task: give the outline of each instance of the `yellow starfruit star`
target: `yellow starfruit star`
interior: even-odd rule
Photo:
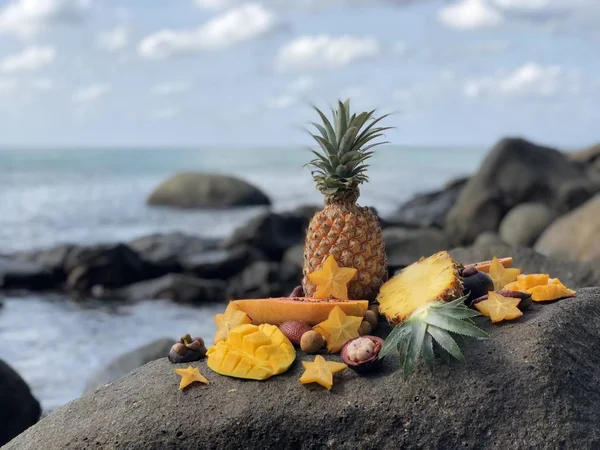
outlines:
[[[323,268],[308,274],[307,276],[310,282],[317,286],[315,298],[320,299],[331,297],[341,300],[348,300],[348,292],[347,285],[356,275],[358,269],[346,267],[339,267],[333,255],[329,255],[323,264]]]
[[[317,355],[313,362],[307,361],[302,361],[305,370],[299,380],[302,384],[317,383],[329,390],[333,387],[333,374],[343,371],[348,367],[346,364],[337,362],[327,361],[320,355]]]
[[[508,284],[516,281],[519,274],[521,274],[521,270],[517,268],[505,268],[502,264],[498,258],[494,257],[490,265],[489,275],[492,280],[494,284],[494,289],[498,290],[502,289]]]
[[[313,327],[327,340],[327,348],[329,353],[338,353],[349,340],[359,337],[359,328],[363,319],[362,317],[350,316],[346,315],[340,307],[338,305],[329,312],[328,319]]]
[[[182,377],[180,382],[179,389],[182,390],[194,382],[200,382],[205,384],[209,384],[209,381],[205,377],[201,375],[198,368],[193,367],[190,365],[185,369],[174,369],[175,373],[176,373]]]
[[[494,292],[489,292],[487,300],[484,300],[475,304],[475,308],[481,312],[485,316],[489,317],[494,324],[505,320],[513,320],[523,315],[523,312],[517,307],[522,299],[516,298],[508,298]]]
[[[217,326],[217,330],[214,337],[214,344],[227,339],[231,330],[239,325],[246,324],[250,324],[252,321],[249,316],[245,313],[234,303],[230,302],[223,314],[217,314],[215,317],[215,322]]]

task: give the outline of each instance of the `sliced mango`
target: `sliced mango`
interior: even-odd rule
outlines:
[[[562,284],[549,284],[537,286],[531,288],[526,291],[532,294],[532,300],[538,302],[550,301],[557,300],[563,298],[572,297],[576,295],[576,291],[567,288]]]
[[[248,315],[244,312],[233,302],[229,302],[228,306],[223,314],[217,314],[214,319],[217,326],[217,330],[213,339],[214,343],[226,340],[229,334],[230,330],[242,324],[248,324],[252,322]]]
[[[264,380],[272,376],[286,372],[296,358],[295,349],[287,337],[281,332],[277,326],[266,324],[259,325],[243,324],[231,330],[227,339],[216,343],[207,352],[208,357],[207,366],[218,374],[239,378],[259,380]]]
[[[526,290],[536,286],[543,285],[547,285],[549,280],[549,274],[522,274],[517,276],[517,280],[518,290],[526,291]]]

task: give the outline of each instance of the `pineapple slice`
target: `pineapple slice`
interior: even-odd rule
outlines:
[[[441,251],[427,258],[423,258],[419,261],[405,268],[399,273],[382,285],[377,298],[380,313],[385,316],[388,322],[396,324],[401,322],[408,318],[413,312],[429,303],[441,300],[448,302],[461,297],[463,293],[463,288],[458,263],[454,261],[447,251]]]

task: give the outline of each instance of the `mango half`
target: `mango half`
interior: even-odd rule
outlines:
[[[293,345],[277,326],[266,324],[257,325],[243,324],[232,329],[227,339],[217,343],[209,349],[207,353],[208,357],[207,364],[210,369],[222,375],[239,378],[259,380],[264,380],[287,371],[295,359],[296,354]]]

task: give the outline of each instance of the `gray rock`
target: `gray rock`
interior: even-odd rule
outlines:
[[[0,289],[22,289],[34,291],[47,290],[53,288],[60,282],[60,278],[52,269],[35,262],[24,261],[13,258],[4,257],[0,257]]]
[[[432,192],[417,195],[402,205],[399,210],[390,216],[385,218],[385,222],[389,225],[396,225],[412,227],[433,227],[444,228],[446,219],[449,212],[454,205],[467,182],[469,178],[461,178],[452,181],[446,185],[443,189]]]
[[[277,261],[281,260],[283,254],[289,247],[304,242],[306,230],[308,226],[308,220],[306,217],[292,213],[282,213],[280,214],[269,212],[260,215],[252,219],[247,223],[237,228],[230,237],[223,242],[222,247],[226,249],[231,249],[238,246],[246,245],[260,249],[269,259]]]
[[[384,360],[380,371],[368,376],[362,376],[349,369],[334,376],[334,386],[330,392],[317,385],[302,385],[297,381],[304,369],[298,360],[288,372],[263,382],[242,380],[217,375],[208,368],[205,361],[191,363],[210,381],[209,385],[195,383],[182,392],[178,388],[179,378],[166,358],[152,362],[92,394],[86,395],[58,409],[9,444],[5,450],[29,449],[106,448],[137,450],[202,448],[207,449],[382,449],[495,449],[597,448],[600,444],[600,374],[597,369],[600,364],[600,288],[580,290],[576,298],[545,305],[533,305],[521,319],[498,326],[478,317],[476,322],[490,333],[490,340],[470,341],[463,347],[467,362],[447,366],[438,364],[434,373],[429,373],[422,365],[408,382],[403,382],[397,370],[398,359],[393,355]],[[297,357],[302,361],[314,359],[298,350]],[[339,360],[338,356],[327,356],[331,360]]]
[[[39,420],[41,413],[41,408],[39,403],[33,396],[28,385],[8,364],[0,359],[0,447],[29,427],[33,425]]]
[[[409,265],[416,261],[422,256],[426,257],[441,250],[448,249],[448,242],[447,238],[443,232],[437,229],[431,228],[416,229],[394,228],[387,228],[383,230],[383,237],[389,266],[392,271]]]
[[[496,245],[502,245],[506,244],[498,234],[490,231],[486,231],[478,235],[473,245],[478,246],[485,245],[483,246]]]
[[[179,303],[189,303],[200,304],[212,302],[221,302],[225,301],[225,294],[226,282],[219,280],[211,280],[201,279],[190,275],[180,274],[168,274],[156,279],[138,282],[116,291],[110,292],[104,295],[105,297],[137,301],[153,299],[167,299]]]
[[[64,278],[66,278],[66,262],[70,254],[78,248],[76,245],[70,244],[61,244],[56,246],[39,250],[21,252],[15,255],[19,260],[34,262],[42,265],[52,270]]]
[[[187,172],[175,174],[165,181],[152,192],[148,199],[148,204],[184,208],[218,208],[263,205],[270,205],[270,199],[261,190],[245,181],[235,177],[218,174]]]
[[[181,260],[181,264],[186,272],[191,273],[201,278],[216,279],[226,280],[238,274],[247,266],[256,261],[265,260],[265,255],[259,250],[246,245],[242,245],[228,250],[219,249],[190,255]]]
[[[283,257],[282,262],[298,267],[302,270],[304,263],[304,244],[298,244],[291,247],[285,252]]]
[[[595,180],[591,178],[583,178],[576,180],[571,180],[559,186],[555,202],[555,209],[561,214],[568,212],[583,204],[595,195],[600,192],[600,180]]]
[[[535,244],[535,249],[540,253],[558,258],[561,258],[584,261],[600,260],[600,193],[593,198],[568,214],[561,217],[549,227]]]
[[[553,277],[557,277],[570,288],[576,288],[600,286],[600,267],[596,264],[571,261],[549,258],[542,255],[530,248],[517,248],[505,245],[477,246],[465,247],[452,249],[450,253],[456,260],[466,265],[480,261],[490,260],[494,257],[504,257],[513,256],[514,266],[520,268],[523,273],[548,273]]]
[[[245,268],[238,276],[230,280],[227,290],[227,297],[236,299],[245,298],[262,298],[286,296],[298,285],[302,275],[301,268],[285,263],[278,263],[262,261],[258,261]]]
[[[508,244],[519,247],[531,247],[536,241],[542,233],[552,222],[556,217],[556,213],[549,207],[542,203],[523,203],[513,208],[505,217],[502,221],[499,229],[501,238]]]
[[[582,163],[588,165],[600,160],[600,144],[596,144],[586,149],[579,151],[565,153],[566,156],[571,159]]]
[[[545,203],[553,207],[560,186],[568,181],[582,179],[587,176],[583,166],[566,158],[563,154],[553,149],[539,146],[521,139],[506,139],[500,141],[487,156],[479,170],[467,183],[454,206],[448,214],[446,225],[447,234],[455,245],[469,244],[483,231],[496,231],[504,215],[517,204],[534,201]]]
[[[162,338],[150,342],[145,345],[127,352],[110,361],[104,368],[95,373],[87,380],[85,392],[92,392],[122,377],[128,373],[152,361],[162,358],[166,358],[171,348],[176,341],[175,339],[166,338]]]

